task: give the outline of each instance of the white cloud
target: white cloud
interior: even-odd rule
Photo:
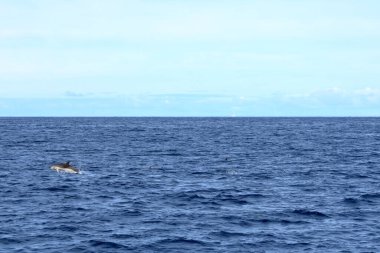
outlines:
[[[365,88],[354,91],[354,95],[360,96],[359,97],[366,102],[373,104],[379,104],[380,106],[380,88],[367,87]]]
[[[380,88],[366,87],[365,88],[359,89],[354,91],[355,94],[367,96],[380,96]]]
[[[301,94],[290,94],[283,96],[284,102],[292,104],[303,105],[307,107],[314,107],[318,108],[323,107],[370,107],[376,105],[380,106],[380,88],[369,87],[357,89],[350,90],[339,87],[331,87],[333,88],[322,89],[316,90],[312,92]]]

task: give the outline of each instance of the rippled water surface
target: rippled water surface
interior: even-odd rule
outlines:
[[[0,118],[0,252],[243,252],[380,252],[380,118]],[[81,174],[58,173],[50,169],[51,163],[70,161],[82,170]]]

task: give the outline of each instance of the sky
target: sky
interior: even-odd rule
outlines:
[[[380,116],[380,1],[374,0],[145,0],[17,0],[0,0],[0,116]]]

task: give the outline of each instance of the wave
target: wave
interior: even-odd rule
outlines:
[[[44,188],[40,189],[43,190],[54,192],[62,192],[71,190],[71,188],[69,186],[65,185],[61,186],[56,186]]]
[[[221,218],[235,224],[246,227],[249,226],[254,226],[252,225],[256,223],[265,224],[280,224],[284,225],[297,224],[308,224],[309,222],[301,220],[284,219],[274,218],[253,218],[255,219],[243,217],[231,215],[227,215],[222,217]]]
[[[329,216],[321,212],[317,211],[313,211],[305,209],[296,209],[292,211],[293,213],[301,215],[317,217],[326,218],[330,217]]]
[[[79,228],[75,226],[65,225],[59,225],[61,226],[49,227],[45,228],[45,230],[52,231],[57,231],[70,232],[74,232],[78,230]]]
[[[206,242],[200,240],[192,239],[188,239],[184,237],[180,237],[176,238],[169,238],[160,240],[153,243],[154,245],[169,244],[180,244],[197,245],[206,245]]]
[[[135,238],[136,236],[129,234],[112,234],[111,237],[117,239],[126,239]]]
[[[229,198],[223,198],[221,199],[220,200],[220,201],[227,202],[231,204],[243,205],[251,203],[243,199]]]
[[[93,240],[90,240],[85,243],[87,243],[92,247],[96,248],[109,249],[109,250],[116,249],[128,249],[130,248],[122,244],[113,242],[111,241]]]
[[[349,204],[357,204],[361,201],[359,199],[350,197],[347,197],[343,199],[343,202]]]
[[[229,194],[219,194],[214,198],[217,199],[219,201],[223,202],[227,202],[229,203],[242,205],[246,204],[250,204],[250,200],[260,198],[265,198],[265,196],[261,194],[235,194],[237,195]]]
[[[363,194],[358,197],[345,197],[342,202],[346,204],[352,204],[369,203],[373,203],[376,199],[380,199],[380,193],[371,193],[367,194]]]
[[[221,237],[229,238],[231,237],[235,237],[248,236],[250,235],[246,233],[236,232],[222,231],[224,230],[216,232],[211,232],[210,235]]]
[[[6,245],[11,244],[17,244],[22,243],[22,241],[18,239],[12,238],[0,238],[0,244]]]
[[[128,132],[145,132],[146,130],[142,128],[131,128],[133,129],[128,129]]]
[[[279,219],[268,219],[262,218],[264,219],[250,219],[249,221],[254,223],[271,224],[269,223],[280,224],[284,224],[282,225],[291,224],[306,224],[310,222],[308,222],[299,220],[295,220]]]
[[[361,198],[366,199],[380,199],[380,193],[366,193],[368,194],[364,194],[360,196]]]

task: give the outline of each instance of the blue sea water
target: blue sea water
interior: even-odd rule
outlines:
[[[0,118],[0,253],[37,252],[41,253],[60,252],[380,252],[380,118]],[[70,161],[82,170],[81,174],[57,173],[49,168],[52,163]]]

